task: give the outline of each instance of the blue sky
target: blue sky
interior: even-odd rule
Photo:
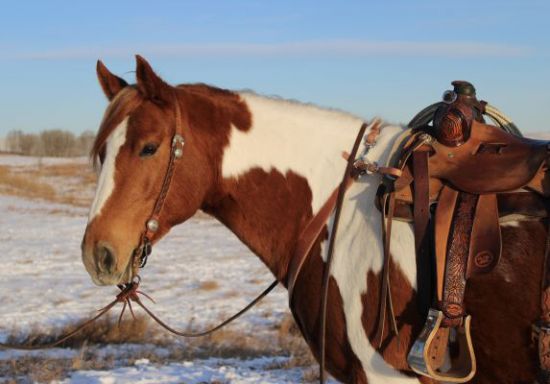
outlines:
[[[490,101],[514,119],[525,132],[550,131],[550,121],[547,117],[550,106],[550,1],[463,1],[459,2],[427,1],[244,1],[97,1],[91,2],[61,1],[3,1],[0,16],[0,136],[12,129],[21,129],[28,132],[59,128],[73,131],[96,130],[106,104],[95,76],[95,63],[99,57],[114,72],[134,83],[134,53],[142,54],[167,81],[174,83],[203,82],[231,89],[252,89],[260,93],[275,95],[342,109],[366,118],[381,116],[389,121],[406,122],[421,108],[437,100],[453,79],[465,79],[475,83],[480,98]]]

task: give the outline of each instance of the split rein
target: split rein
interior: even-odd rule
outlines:
[[[140,294],[153,302],[155,302],[150,296],[139,290],[141,280],[138,275],[132,282],[122,285],[118,285],[120,291],[113,301],[98,311],[96,315],[82,323],[75,329],[61,336],[55,341],[46,344],[32,345],[4,343],[0,343],[0,349],[4,349],[27,350],[27,351],[53,348],[62,344],[78,334],[93,324],[108,313],[120,302],[123,306],[118,319],[118,327],[120,325],[127,306],[134,320],[136,319],[132,306],[132,302],[136,304],[144,310],[156,323],[169,332],[177,336],[193,338],[206,336],[218,330],[238,318],[245,313],[266,296],[278,285],[278,281],[276,280],[245,307],[235,314],[214,327],[198,332],[189,332],[179,331],[169,325],[162,320],[152,311],[146,306],[140,298]]]

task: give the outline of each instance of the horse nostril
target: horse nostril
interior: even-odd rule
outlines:
[[[103,272],[110,273],[113,269],[115,265],[115,258],[113,253],[109,247],[104,245],[97,245],[95,254],[96,258],[96,262],[99,270]]]

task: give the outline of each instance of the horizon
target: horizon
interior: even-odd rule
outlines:
[[[2,79],[0,137],[15,129],[29,133],[58,128],[79,134],[87,130],[96,131],[107,103],[96,80],[95,66],[100,58],[112,72],[134,84],[134,54],[142,54],[162,77],[171,84],[201,82],[233,90],[251,89],[256,92],[342,110],[369,120],[377,116],[394,123],[406,123],[425,106],[438,100],[453,80],[469,80],[475,85],[480,99],[487,100],[512,118],[524,132],[550,132],[543,112],[550,101],[549,34],[543,34],[550,5],[543,1],[488,1],[481,4],[468,0],[460,6],[432,1],[411,2],[395,0],[391,6],[354,1],[341,4],[319,1],[262,3],[241,0],[233,2],[165,1],[152,7],[143,1],[99,2],[76,5],[62,1],[44,3],[33,1],[5,6],[0,19],[0,68]]]

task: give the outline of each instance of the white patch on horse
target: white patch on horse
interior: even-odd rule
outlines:
[[[350,151],[362,121],[350,115],[335,111],[247,94],[240,94],[251,111],[253,124],[250,131],[244,132],[232,127],[229,145],[225,149],[222,165],[223,178],[237,178],[256,167],[268,172],[274,168],[283,174],[291,171],[306,178],[312,193],[312,209],[315,214],[341,180],[347,162],[342,157],[342,151]],[[418,379],[407,377],[388,364],[372,346],[363,327],[363,295],[367,294],[367,275],[369,271],[379,274],[382,268],[383,252],[381,236],[381,216],[374,204],[375,195],[381,176],[373,175],[364,177],[352,186],[346,195],[342,213],[331,273],[337,282],[342,299],[349,342],[353,351],[360,361],[370,384],[385,383],[419,383]],[[395,222],[392,239],[392,254],[394,262],[401,270],[412,287],[416,287],[416,273],[413,230],[410,224]],[[394,140],[402,131],[402,127],[384,127],[376,145],[368,155],[368,159],[382,164],[386,162]],[[322,246],[322,257],[326,259],[326,242]]]
[[[113,192],[115,184],[115,180],[116,158],[120,149],[126,140],[127,126],[128,120],[127,118],[113,130],[107,139],[105,150],[105,158],[99,175],[95,197],[90,210],[88,221],[88,223],[101,213],[101,211],[106,202]]]
[[[381,273],[383,262],[383,250],[380,213],[374,204],[376,192],[381,176],[372,175],[363,177],[349,189],[342,209],[340,221],[340,230],[337,235],[331,273],[337,283],[342,298],[349,341],[352,349],[361,362],[369,383],[418,383],[418,379],[405,376],[384,361],[382,357],[372,346],[363,327],[363,296],[368,295],[367,288],[368,272]],[[416,287],[416,270],[414,252],[414,237],[411,224],[394,221],[391,249],[393,261],[401,270],[412,287]],[[367,158],[380,164],[386,163],[393,142],[402,130],[398,127],[387,127],[383,129],[375,147],[371,149]]]
[[[312,209],[315,214],[339,182],[347,162],[342,158],[342,150],[349,151],[362,123],[361,119],[345,113],[277,99],[273,99],[243,92],[240,96],[247,104],[252,114],[252,128],[245,132],[232,127],[229,145],[225,148],[222,166],[222,175],[226,178],[236,178],[256,167],[268,172],[275,168],[285,176],[289,170],[306,178],[312,193]]]

